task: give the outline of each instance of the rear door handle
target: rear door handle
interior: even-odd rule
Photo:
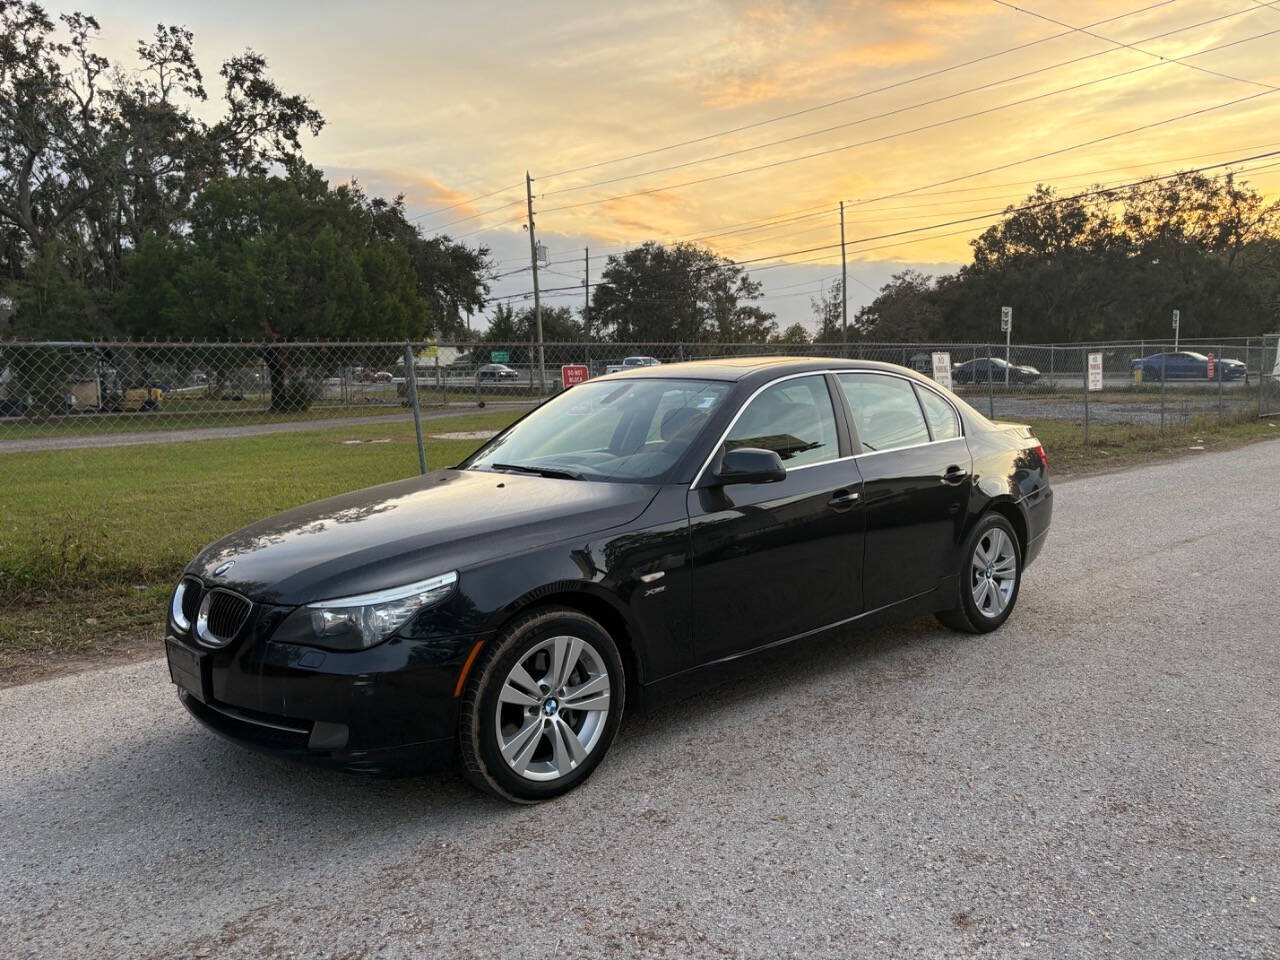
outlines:
[[[860,494],[856,492],[842,489],[835,492],[828,504],[833,508],[840,509],[849,507],[856,503],[860,498]]]
[[[964,482],[969,476],[968,472],[956,465],[948,467],[941,479],[943,483],[951,485],[958,485]]]

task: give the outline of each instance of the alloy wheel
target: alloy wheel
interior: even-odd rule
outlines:
[[[610,710],[610,678],[603,658],[593,645],[580,637],[564,635],[548,638],[525,652],[511,668],[500,690],[496,707],[495,728],[499,751],[511,770],[527,780],[550,781],[566,776],[582,764],[601,739]]]
[[[1015,546],[1007,533],[998,527],[991,527],[975,544],[971,567],[971,588],[974,604],[979,614],[990,619],[998,618],[1010,603],[1017,581],[1017,555]]]

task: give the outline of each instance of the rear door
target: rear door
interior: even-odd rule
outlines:
[[[776,450],[787,469],[786,479],[772,484],[695,485],[688,495],[693,565],[693,617],[698,660],[709,663],[847,619],[861,611],[863,513],[860,502],[861,480],[844,430],[834,383],[823,373],[786,378],[766,387],[747,403],[727,434],[712,464],[723,449],[748,446]]]
[[[868,372],[839,374],[838,378],[861,448],[858,459],[866,520],[863,592],[864,609],[868,612],[935,589],[940,579],[955,574],[959,544],[970,497],[972,462],[956,411],[942,395],[903,376]]]

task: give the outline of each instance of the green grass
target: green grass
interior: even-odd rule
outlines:
[[[1157,428],[1137,425],[1090,423],[1089,444],[1084,443],[1082,422],[1054,419],[1031,419],[1029,423],[1045,448],[1049,459],[1051,476],[1064,477],[1134,465],[1185,454],[1192,454],[1215,449],[1224,449],[1260,440],[1280,438],[1280,418],[1258,419],[1255,414],[1250,413],[1219,421],[1216,416],[1196,418],[1185,424],[1169,425],[1163,435]]]

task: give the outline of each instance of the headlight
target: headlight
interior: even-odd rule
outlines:
[[[458,580],[457,572],[453,571],[429,579],[367,594],[315,602],[296,609],[280,627],[275,640],[305,644],[334,650],[351,651],[369,648],[386,639],[421,610],[443,600],[451,594]]]

